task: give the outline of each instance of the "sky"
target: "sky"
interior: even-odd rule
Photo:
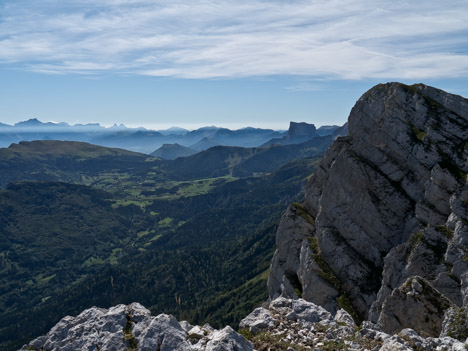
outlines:
[[[0,8],[0,122],[10,124],[33,118],[45,121],[76,123],[98,123],[108,126],[114,123],[157,129],[178,126],[191,129],[208,125],[236,128],[250,126],[286,130],[290,121],[313,123],[317,125],[344,124],[355,101],[375,84],[396,81],[410,84],[422,82],[462,96],[468,97],[468,2],[464,0],[431,1],[375,0],[220,0],[216,1],[174,0],[1,0]]]

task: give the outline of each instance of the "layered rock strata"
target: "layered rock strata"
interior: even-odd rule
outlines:
[[[385,332],[393,333],[409,327],[426,336],[437,336],[441,333],[446,312],[451,309],[465,316],[458,321],[466,326],[466,307],[468,303],[468,100],[421,84],[410,86],[397,83],[376,86],[362,96],[351,111],[348,122],[349,135],[338,139],[333,143],[308,183],[304,203],[291,205],[282,218],[277,234],[277,250],[273,259],[268,286],[271,300],[281,296],[292,298],[303,298],[322,306],[332,313],[344,306],[358,320],[368,319],[380,325]]]

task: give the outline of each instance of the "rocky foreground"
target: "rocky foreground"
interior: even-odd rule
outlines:
[[[349,313],[342,309],[338,310],[334,316],[322,307],[301,299],[286,299],[281,297],[272,301],[267,307],[258,308],[240,322],[241,331],[254,342],[255,349],[261,351],[272,350],[311,350],[320,351],[342,350],[357,351],[370,350],[374,351],[409,350],[466,350],[468,346],[468,339],[465,343],[447,336],[438,338],[425,338],[419,335],[412,329],[403,329],[398,334],[390,335],[386,333],[377,325],[368,321],[363,321],[359,327]]]
[[[64,351],[73,350],[90,351],[133,350],[137,351],[192,350],[221,351],[312,350],[321,351],[342,350],[370,350],[374,351],[407,350],[466,350],[468,344],[447,336],[439,338],[423,338],[411,329],[404,329],[394,336],[383,332],[379,326],[367,321],[357,326],[350,314],[340,308],[334,316],[322,307],[301,299],[292,300],[280,297],[263,307],[259,307],[240,322],[242,336],[228,326],[221,330],[215,330],[208,325],[200,326],[193,326],[184,321],[178,322],[173,316],[162,314],[153,317],[148,310],[139,304],[119,305],[107,310],[94,307],[84,311],[76,317],[65,316],[47,335],[38,338],[23,347],[20,351],[31,350]]]
[[[228,326],[221,330],[215,330],[208,325],[200,326],[193,326],[186,322],[179,322],[171,315],[161,314],[157,316],[151,316],[151,312],[136,302],[127,306],[121,304],[109,309],[105,309],[93,307],[84,311],[76,317],[66,316],[50,330],[47,334],[36,339],[27,345],[23,346],[22,350],[73,351],[104,351],[137,350],[141,351],[170,350],[204,350],[208,351],[233,350],[253,350],[252,344]]]

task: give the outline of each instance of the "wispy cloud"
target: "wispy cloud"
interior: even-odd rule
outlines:
[[[293,75],[335,79],[358,79],[369,78],[414,79],[462,77],[468,76],[468,48],[465,43],[468,32],[468,6],[465,0],[432,1],[342,0],[286,1],[248,0],[156,1],[134,0],[83,0],[70,2],[55,0],[5,0],[0,8],[0,63],[11,64],[30,70],[48,73],[77,73],[90,74],[113,73],[192,78],[241,77],[273,75]]]

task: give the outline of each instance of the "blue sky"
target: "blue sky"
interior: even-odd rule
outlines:
[[[207,124],[237,128],[245,126],[287,128],[289,121],[305,121],[319,125],[344,123],[354,102],[367,90],[377,83],[390,81],[421,82],[468,97],[468,6],[466,0],[428,1],[330,0],[311,1],[299,0],[281,1],[243,0],[193,1],[124,0],[76,1],[42,0],[3,0],[0,5],[0,122],[9,124],[35,117],[43,121],[64,121],[72,124],[98,122],[106,126],[113,123],[160,128],[176,125],[193,129]]]

